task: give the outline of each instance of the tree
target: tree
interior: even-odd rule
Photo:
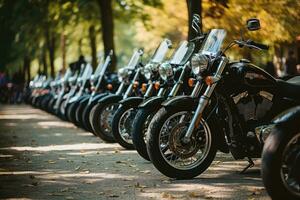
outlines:
[[[113,18],[112,1],[110,0],[97,0],[100,10],[101,18],[102,34],[104,49],[105,55],[108,55],[112,49],[113,51],[112,60],[111,62],[110,71],[115,71],[116,69],[116,54],[114,42],[114,27]]]

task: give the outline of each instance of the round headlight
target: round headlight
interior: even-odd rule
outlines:
[[[207,68],[209,63],[208,57],[202,54],[196,54],[192,57],[191,61],[192,71],[195,75],[199,75],[204,72]]]
[[[127,69],[126,68],[122,68],[118,70],[118,78],[120,82],[121,82],[127,78],[129,74]]]
[[[149,63],[144,67],[144,75],[146,79],[150,79],[152,74],[152,70],[153,64]]]
[[[173,71],[172,67],[170,63],[162,63],[159,68],[159,72],[160,76],[163,80],[166,80],[173,75]]]

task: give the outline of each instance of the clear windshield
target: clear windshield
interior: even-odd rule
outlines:
[[[172,44],[170,40],[166,39],[162,41],[152,57],[152,62],[157,63],[158,63],[162,62],[165,57],[167,52],[171,46]]]
[[[138,63],[141,56],[142,56],[143,52],[140,48],[139,50],[135,51],[129,62],[127,66],[128,68],[132,68],[134,69]]]
[[[181,43],[181,45],[177,49],[173,55],[171,61],[170,59],[170,64],[179,65],[185,64],[185,63],[189,58],[193,52],[195,47],[194,43],[189,43],[186,41],[185,41]]]
[[[203,54],[207,55],[214,56],[219,52],[226,35],[226,31],[223,29],[212,29],[208,36],[207,37],[205,41],[200,50],[200,53]]]

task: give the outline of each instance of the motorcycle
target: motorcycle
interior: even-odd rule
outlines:
[[[190,42],[184,41],[179,47],[170,60],[170,61],[163,63],[159,66],[159,73],[162,81],[161,85],[165,86],[164,90],[157,95],[147,99],[138,105],[136,114],[133,121],[132,126],[132,141],[137,152],[146,160],[150,160],[147,151],[145,142],[145,138],[149,123],[154,115],[160,108],[162,102],[168,98],[174,97],[179,94],[185,94],[187,95],[191,93],[191,89],[194,85],[187,82],[193,83],[192,77],[190,80],[190,68],[188,67],[189,63],[187,63],[195,48],[195,44]]]
[[[276,79],[262,69],[252,64],[244,58],[239,61],[231,62],[225,54],[227,50],[236,45],[241,48],[246,47],[259,50],[267,50],[269,46],[249,40],[235,40],[222,51],[221,48],[227,32],[222,29],[212,29],[198,53],[192,56],[191,61],[192,72],[197,76],[198,83],[204,84],[205,90],[199,99],[192,96],[185,96],[172,98],[163,103],[161,108],[153,118],[150,123],[146,140],[148,154],[155,167],[163,174],[171,178],[186,179],[192,178],[201,174],[209,167],[215,157],[217,150],[227,153],[231,153],[235,159],[241,159],[248,158],[249,164],[243,171],[254,165],[252,159],[260,156],[267,132],[261,130],[280,112],[298,104],[299,100],[295,99],[295,93],[299,92],[299,87],[293,82],[298,80],[289,80],[285,81]],[[258,19],[251,19],[247,21],[247,30],[252,31],[260,29],[260,23]]]
[[[266,140],[263,150],[262,155],[262,174],[263,182],[269,195],[270,195],[272,199],[300,199],[300,129],[299,125],[300,117],[300,107],[298,106],[288,110],[284,112],[274,119],[273,123],[270,124],[267,130],[271,130],[271,132]]]
[[[76,122],[75,124],[87,130],[88,131],[92,132],[91,124],[89,122],[89,115],[92,108],[97,102],[99,99],[112,92],[115,92],[115,88],[117,88],[118,82],[115,77],[115,74],[111,73],[110,74],[106,72],[108,67],[109,67],[111,61],[111,57],[113,52],[111,51],[109,55],[106,58],[104,62],[100,62],[95,72],[91,77],[90,80],[90,84],[89,93],[83,98],[78,101],[78,105],[75,114],[76,112]]]
[[[136,93],[136,82],[140,79],[142,79],[140,73],[142,65],[141,65],[140,61],[143,54],[143,50],[139,49],[139,50],[135,51],[130,60],[127,66],[119,69],[118,74],[119,82],[121,83],[115,93],[105,94],[95,99],[90,112],[89,119],[94,134],[99,137],[103,140],[107,142],[113,142],[115,141],[111,134],[111,120],[114,112],[117,108],[118,101],[125,97],[126,97],[132,93]]]
[[[86,93],[85,89],[89,87],[89,81],[88,81],[91,76],[93,71],[92,67],[90,63],[87,63],[84,67],[82,74],[77,80],[76,85],[76,91],[73,96],[69,95],[65,103],[65,117],[68,121],[73,122],[76,126],[76,120],[75,116],[76,112],[76,107],[77,109],[80,100],[85,97]]]
[[[132,138],[133,120],[137,112],[139,104],[153,96],[163,96],[167,92],[169,88],[167,84],[161,83],[159,73],[159,68],[168,50],[171,46],[171,42],[167,40],[167,42],[159,47],[159,48],[155,53],[149,63],[145,65],[143,69],[143,73],[148,83],[143,83],[141,88],[145,95],[137,96],[132,96],[124,99],[119,102],[119,106],[114,115],[112,121],[112,132],[113,136],[118,143],[123,147],[131,150],[135,148],[132,142]],[[177,50],[182,51],[185,46],[183,43],[182,48]]]

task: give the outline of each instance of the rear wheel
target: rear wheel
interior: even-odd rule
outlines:
[[[82,119],[83,112],[87,105],[89,98],[87,97],[81,100],[80,101],[76,109],[75,113],[75,117],[77,125],[78,126],[82,128],[85,128],[83,124]]]
[[[203,117],[201,120],[198,127],[194,131],[188,143],[184,143],[182,140],[187,130],[194,113],[192,108],[173,107],[171,108],[161,108],[157,114],[153,118],[149,126],[147,137],[147,148],[150,159],[156,168],[165,175],[172,178],[183,179],[187,179],[195,177],[204,172],[211,164],[215,157],[217,149],[217,143],[211,120],[207,122]]]

